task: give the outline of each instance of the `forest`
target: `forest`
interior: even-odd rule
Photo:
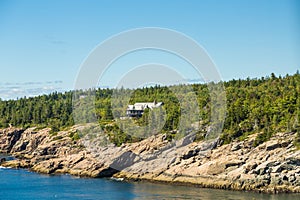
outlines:
[[[155,119],[159,121],[163,121],[160,131],[168,134],[169,138],[172,139],[172,134],[178,129],[180,118],[189,118],[189,120],[182,119],[183,123],[189,123],[192,118],[199,119],[201,127],[198,131],[198,139],[202,139],[210,124],[212,106],[211,95],[206,84],[190,84],[192,85],[156,86],[134,89],[108,89],[97,89],[70,91],[63,93],[56,92],[48,95],[43,95],[35,97],[25,97],[15,100],[0,100],[0,128],[12,126],[25,128],[35,126],[40,128],[47,127],[51,127],[53,133],[79,123],[87,123],[97,121],[109,136],[112,142],[119,145],[125,142],[130,142],[142,139],[143,136],[135,138],[125,133],[120,127],[123,123],[118,123],[116,119],[124,116],[126,109],[127,103],[160,101],[164,103],[163,109],[165,113],[164,119]],[[298,70],[294,75],[276,76],[273,72],[270,76],[252,79],[248,78],[243,80],[241,79],[222,82],[224,86],[226,95],[226,104],[225,119],[221,137],[223,145],[236,139],[243,140],[248,134],[259,133],[255,142],[253,145],[255,146],[269,139],[275,132],[298,132],[298,137],[294,142],[300,147],[300,127],[299,123],[300,117],[300,76]],[[183,94],[186,98],[191,94],[195,94],[198,110],[199,108],[198,116],[185,116],[181,108],[183,103],[179,103],[178,95]],[[145,126],[154,116],[150,110],[146,110],[142,118],[134,119],[134,123],[138,126]],[[122,92],[130,97],[127,102],[117,98],[112,98],[112,95]],[[112,103],[118,106],[112,110]],[[79,115],[74,114],[74,107],[79,114]],[[147,127],[153,131],[156,127]],[[71,137],[79,138],[78,134]]]

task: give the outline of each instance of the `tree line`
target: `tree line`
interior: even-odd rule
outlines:
[[[79,122],[85,123],[97,120],[114,142],[118,144],[135,139],[129,137],[123,133],[115,119],[119,117],[125,116],[126,107],[128,103],[143,102],[160,101],[164,102],[165,118],[165,122],[162,131],[169,133],[177,129],[179,125],[179,120],[182,123],[190,123],[191,120],[180,119],[184,111],[180,108],[192,102],[181,102],[177,99],[182,93],[185,97],[196,93],[196,99],[199,110],[198,116],[201,126],[200,135],[205,133],[210,125],[210,121],[212,105],[210,93],[206,84],[193,84],[191,85],[177,85],[169,87],[163,86],[156,86],[141,88],[134,90],[126,89],[122,88],[117,91],[113,89],[96,89],[72,91],[61,93],[56,92],[48,95],[26,98],[26,97],[15,100],[0,100],[0,127],[4,128],[10,125],[24,128],[33,126],[42,127],[51,127],[53,131],[58,131],[63,128],[69,127]],[[248,78],[243,80],[241,79],[223,82],[226,93],[226,115],[221,138],[224,143],[228,143],[235,139],[243,139],[248,135],[254,133],[260,133],[254,145],[257,145],[264,141],[268,140],[275,132],[284,132],[293,131],[299,134],[300,106],[300,76],[298,71],[293,75],[280,76],[276,77],[274,73],[266,77],[252,79]],[[145,116],[135,120],[136,125],[146,125],[151,117],[151,112],[145,110]],[[117,98],[112,98],[116,92],[121,92],[130,97],[127,102]],[[79,109],[75,110],[81,115],[73,115],[73,110],[74,106]],[[115,107],[112,110],[112,100]]]

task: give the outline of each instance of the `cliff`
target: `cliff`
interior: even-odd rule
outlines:
[[[67,173],[78,176],[99,177],[112,177],[140,181],[141,180],[155,181],[179,184],[196,185],[204,187],[238,190],[249,190],[274,193],[281,192],[300,192],[300,151],[292,144],[296,133],[277,133],[268,141],[256,147],[252,147],[256,134],[251,135],[243,141],[235,141],[230,144],[220,146],[215,142],[208,143],[204,142],[192,142],[192,136],[188,136],[179,141],[171,143],[167,141],[165,135],[156,135],[137,143],[125,144],[119,147],[112,145],[99,145],[99,141],[82,139],[74,140],[70,135],[78,130],[82,130],[83,126],[75,126],[66,131],[61,131],[56,135],[50,134],[50,129],[37,130],[33,128],[26,129],[10,128],[0,130],[0,153],[6,153],[15,156],[17,160],[7,161],[2,160],[1,165],[6,167],[25,168],[42,173]]]

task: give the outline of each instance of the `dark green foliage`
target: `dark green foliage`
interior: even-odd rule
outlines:
[[[263,134],[259,135],[256,141],[256,145],[268,139],[272,133],[290,131],[295,131],[299,121],[299,116],[300,100],[299,96],[300,90],[300,75],[296,74],[292,76],[281,77],[277,78],[273,73],[270,78],[239,80],[230,81],[225,83],[227,96],[227,115],[222,138],[226,144],[238,137],[242,138],[246,135],[256,132],[263,132]]]
[[[77,133],[74,133],[71,137],[72,140],[75,141],[79,140],[80,138],[79,133],[75,132]]]
[[[53,140],[59,140],[63,139],[63,136],[55,136],[54,135]]]
[[[298,132],[297,131],[297,136],[294,142],[294,144],[299,150],[300,148],[300,133]]]
[[[264,131],[263,133],[259,133],[256,137],[254,141],[253,146],[255,147],[267,141],[271,138],[272,134],[272,132],[268,131]]]
[[[227,107],[226,115],[222,137],[223,143],[229,143],[235,139],[243,139],[249,134],[261,132],[257,138],[254,145],[258,145],[262,142],[268,140],[271,135],[276,132],[291,131],[298,132],[298,138],[294,144],[300,144],[299,128],[300,116],[300,76],[297,72],[294,76],[276,77],[274,73],[269,77],[263,77],[259,79],[234,80],[223,83],[226,89]],[[4,101],[0,99],[0,128],[7,127],[11,124],[14,126],[25,127],[37,126],[40,127],[51,127],[53,134],[63,128],[74,125],[74,117],[76,123],[83,123],[92,122],[98,120],[101,127],[104,131],[115,144],[120,145],[124,142],[132,142],[141,140],[142,138],[126,135],[114,121],[114,116],[125,116],[126,107],[128,103],[124,103],[121,99],[116,99],[117,108],[112,113],[112,97],[114,90],[109,89],[92,90],[61,93],[56,93],[35,97]],[[163,108],[166,113],[166,121],[162,130],[166,133],[169,140],[173,139],[179,123],[183,105],[179,103],[177,96],[173,93],[190,95],[186,85],[176,85],[178,86],[166,87],[156,86],[134,90],[122,89],[114,92],[122,92],[130,96],[129,103],[159,101],[165,102]],[[193,84],[192,87],[197,96],[197,102],[199,106],[199,116],[203,130],[196,134],[198,140],[204,139],[205,130],[210,124],[211,111],[217,112],[219,110],[211,105],[211,98],[207,85],[201,84]],[[153,117],[153,113],[148,110],[143,117],[135,120],[136,126],[146,126]],[[79,107],[89,108],[85,110],[77,110],[81,115],[72,115],[72,105]],[[81,135],[75,134],[70,137],[74,140],[79,139]],[[72,102],[73,94],[77,100]],[[95,102],[91,97],[95,94]],[[189,123],[182,119],[183,123]]]
[[[58,131],[60,128],[70,126],[74,124],[72,114],[72,95],[71,91],[64,94],[60,93],[55,93],[48,95],[38,96],[40,97],[23,98],[16,100],[0,101],[0,127],[8,127],[10,124],[14,126],[24,127],[37,126],[49,126],[52,130],[54,132]]]

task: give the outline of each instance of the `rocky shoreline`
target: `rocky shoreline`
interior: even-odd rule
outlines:
[[[26,168],[36,172],[49,174],[56,173],[68,173],[75,176],[100,177],[112,177],[138,181],[149,181],[188,185],[196,185],[202,187],[275,193],[284,192],[300,193],[300,151],[292,144],[296,133],[276,133],[269,141],[253,148],[253,144],[256,134],[251,135],[243,141],[236,141],[230,144],[220,146],[215,143],[192,142],[192,138],[187,137],[175,143],[167,142],[165,135],[156,135],[137,143],[125,144],[119,147],[111,145],[102,146],[98,144],[96,140],[75,139],[69,136],[81,129],[83,126],[75,126],[67,130],[52,135],[49,128],[38,130],[34,128],[23,129],[19,128],[9,128],[0,130],[0,153],[11,154],[18,159],[8,161],[2,160],[0,166],[18,168]]]

